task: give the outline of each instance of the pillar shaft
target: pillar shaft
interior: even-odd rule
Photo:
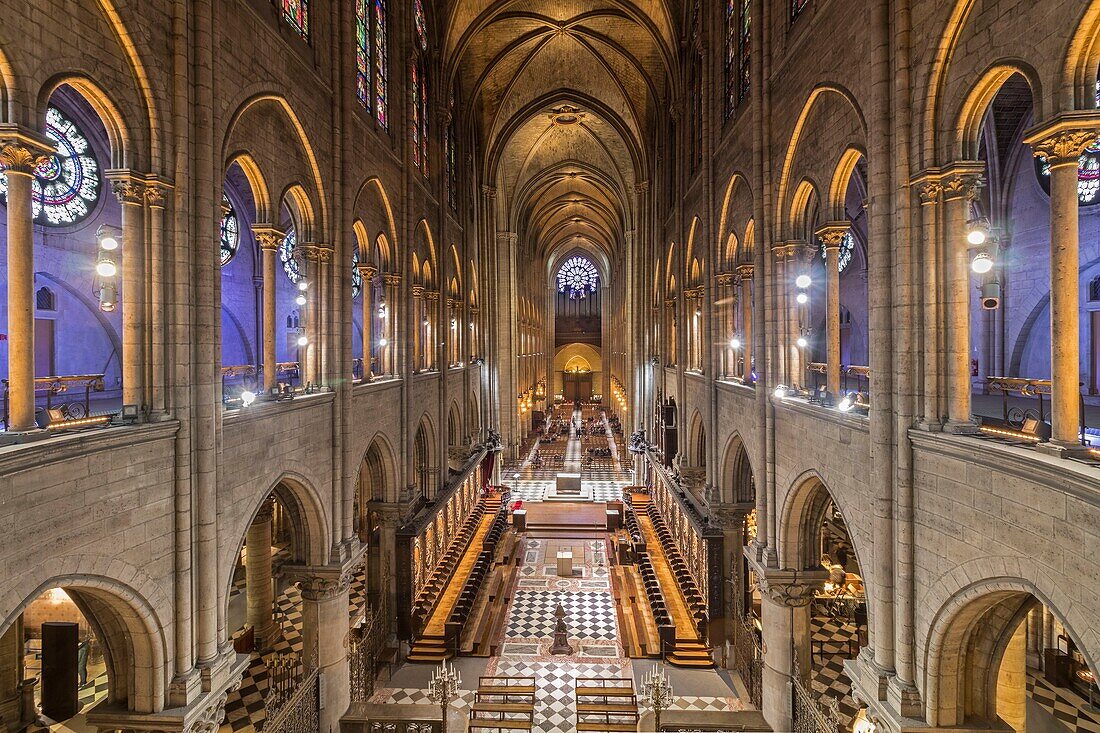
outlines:
[[[373,330],[373,320],[375,316],[375,308],[373,298],[373,278],[377,273],[377,269],[370,265],[360,265],[362,308],[362,375],[363,381],[369,381],[372,376]]]
[[[946,338],[945,342],[948,409],[948,430],[966,432],[973,430],[971,412],[971,378],[969,348],[970,340],[970,272],[967,229],[971,196],[975,195],[979,179],[976,173],[954,173],[945,183],[945,278],[944,289]]]
[[[274,629],[273,618],[274,592],[272,581],[272,508],[270,502],[266,503],[247,531],[245,567],[246,573],[246,598],[247,604],[246,623],[254,629],[258,648],[268,648],[271,643]]]
[[[121,204],[122,214],[123,246],[122,277],[123,404],[138,405],[140,414],[144,414],[148,406],[145,389],[146,351],[145,347],[146,329],[145,317],[146,299],[146,278],[144,212],[144,186],[132,180],[116,180],[115,191]]]
[[[752,365],[754,357],[754,331],[753,327],[754,321],[752,279],[752,272],[743,273],[740,281],[742,316],[742,327],[743,371],[742,376],[745,383],[749,384],[752,380]]]
[[[263,376],[263,390],[268,393],[277,385],[276,318],[276,258],[278,242],[278,235],[273,232],[257,232],[257,239],[261,250],[262,264],[262,291],[263,311],[262,316],[263,332],[262,354]]]
[[[940,301],[937,295],[939,288],[939,223],[941,208],[940,204],[943,188],[938,180],[924,183],[920,190],[922,202],[923,276],[924,303],[923,346],[924,389],[923,394],[923,421],[927,427],[941,424],[940,401],[940,344],[941,334],[939,312]]]
[[[1002,657],[997,677],[997,715],[1017,733],[1025,733],[1026,725],[1027,676],[1026,671],[1026,622],[1021,622],[1008,644]]]
[[[164,415],[167,411],[167,350],[169,345],[166,338],[167,321],[165,317],[167,313],[165,293],[169,285],[166,264],[168,257],[164,247],[164,223],[165,191],[163,187],[150,185],[145,191],[145,197],[148,207],[150,248],[150,302],[148,310],[150,318],[150,409],[153,414]]]
[[[0,159],[5,163],[8,184],[7,199],[7,210],[8,370],[9,412],[6,428],[10,432],[35,430],[34,371],[34,271],[32,211],[32,179],[35,162],[33,154],[25,147],[9,146],[0,151]]]
[[[1051,402],[1052,442],[1063,445],[1079,445],[1080,406],[1079,325],[1080,296],[1079,291],[1078,170],[1078,157],[1074,155],[1068,160],[1051,159],[1050,194],[1051,219],[1050,234],[1051,329],[1051,369],[1052,387]]]
[[[301,584],[303,604],[303,658],[307,664],[316,663],[321,675],[322,701],[318,731],[340,731],[340,720],[350,704],[350,683],[345,644],[349,631],[348,604],[348,578],[330,579],[326,577],[305,579]]]
[[[826,309],[827,365],[826,377],[828,391],[835,396],[840,390],[840,373],[841,359],[840,336],[840,299],[839,276],[839,245],[828,244],[826,248],[826,284],[827,288]]]

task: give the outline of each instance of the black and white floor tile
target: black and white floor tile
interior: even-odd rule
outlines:
[[[544,639],[553,637],[556,620],[554,614],[560,604],[565,612],[570,639],[613,641],[618,638],[616,626],[614,602],[610,592],[589,591],[583,592],[564,591],[516,590],[505,632],[506,639]]]
[[[844,669],[844,661],[852,656],[856,651],[854,643],[857,631],[853,624],[841,624],[827,617],[815,616],[811,620],[812,640],[812,690],[822,697],[831,697],[837,700],[843,730],[850,730],[855,716],[860,708],[851,696],[851,683]]]
[[[1027,677],[1027,691],[1030,698],[1061,722],[1073,733],[1100,733],[1100,714],[1085,711],[1086,702],[1068,689],[1054,686],[1029,669]]]

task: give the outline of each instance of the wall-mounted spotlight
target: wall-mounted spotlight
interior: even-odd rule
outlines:
[[[801,305],[805,305],[809,300],[809,296],[804,292],[799,292],[796,297],[796,302]]]
[[[990,233],[990,224],[987,218],[984,217],[967,222],[967,239],[968,243],[975,246],[984,244],[988,238]]]
[[[243,390],[240,396],[243,407],[248,407],[254,403],[257,397],[256,393],[250,390]]]
[[[736,350],[742,347],[741,340],[736,337],[732,337],[729,343],[730,348]]]
[[[309,283],[307,279],[303,277],[298,281],[298,291],[305,291],[309,288]]]
[[[804,337],[799,337],[796,342],[796,345],[800,348],[806,348],[808,345],[808,340]]]
[[[805,289],[809,287],[812,283],[810,276],[805,274],[797,276],[795,283],[798,288]]]
[[[388,345],[388,339],[384,338],[380,338],[378,342],[379,346],[380,346],[384,347]]]
[[[378,312],[378,317],[381,319],[385,319],[387,316],[387,308],[384,302],[379,305]]]
[[[971,266],[974,273],[979,274],[985,274],[991,271],[995,264],[992,256],[989,251],[984,248],[975,253]]]
[[[297,345],[300,347],[304,347],[308,345],[309,341],[307,336],[303,334],[303,335],[299,336],[297,340]]]
[[[97,262],[95,267],[97,275],[104,278],[114,278],[117,274],[117,267],[113,260],[104,257],[100,257]]]
[[[305,306],[307,303],[307,298],[303,292],[299,292],[295,298],[296,305],[301,306]]]

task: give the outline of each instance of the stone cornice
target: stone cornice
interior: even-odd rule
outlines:
[[[173,439],[181,426],[177,420],[91,430],[0,448],[0,475],[6,475],[44,465],[62,462],[87,455],[96,454],[159,440]]]

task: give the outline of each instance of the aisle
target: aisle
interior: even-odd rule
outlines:
[[[591,491],[593,502],[605,502],[620,499],[622,487],[629,485],[631,475],[628,466],[624,468],[619,459],[610,430],[605,427],[607,445],[614,457],[610,462],[610,466],[595,468],[582,468],[583,445],[575,427],[582,414],[580,410],[574,410],[567,438],[563,449],[559,444],[552,443],[541,446],[536,444],[518,471],[513,469],[504,479],[512,488],[511,498],[529,502],[542,502],[553,488],[557,473],[582,473],[582,486]],[[543,463],[541,467],[535,467],[532,462],[535,452],[541,448]],[[555,464],[551,456],[557,452],[562,453],[562,462]],[[601,408],[600,413],[606,422],[606,414]]]

